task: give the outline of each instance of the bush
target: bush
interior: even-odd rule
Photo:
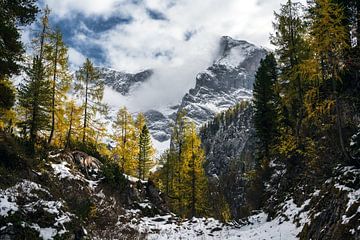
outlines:
[[[117,189],[122,190],[125,188],[127,181],[122,171],[121,170],[119,165],[114,162],[110,160],[105,161],[102,168],[102,172],[105,178],[105,182],[106,182],[112,186],[112,187]]]

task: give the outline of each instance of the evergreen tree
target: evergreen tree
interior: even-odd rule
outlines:
[[[28,25],[32,23],[35,19],[36,14],[38,13],[38,9],[36,5],[36,0],[2,0],[0,3],[0,37],[1,41],[0,48],[0,80],[4,79],[5,75],[10,76],[19,72],[19,64],[22,59],[22,55],[24,52],[23,45],[21,41],[21,36],[19,32],[19,27]]]
[[[51,98],[50,83],[44,76],[44,67],[38,56],[34,57],[31,69],[28,70],[28,79],[24,79],[24,82],[20,84],[19,95],[19,103],[22,108],[25,109],[26,115],[21,124],[25,129],[25,135],[29,130],[29,137],[31,150],[34,151],[35,143],[37,142],[39,131],[49,130],[49,119],[50,121],[49,111],[48,107],[49,107]]]
[[[19,104],[24,109],[25,115],[20,124],[24,130],[23,131],[26,136],[29,131],[30,148],[32,152],[34,152],[39,133],[48,130],[49,124],[49,109],[51,97],[51,89],[49,80],[46,77],[46,69],[44,59],[44,49],[47,44],[47,35],[49,28],[48,23],[49,9],[46,8],[43,16],[41,19],[42,30],[38,34],[33,41],[34,43],[34,51],[36,55],[33,59],[32,66],[27,69],[27,74],[28,78],[23,80],[25,81],[20,84],[19,95]]]
[[[14,124],[15,113],[12,109],[15,103],[15,90],[10,80],[6,79],[0,79],[0,128],[2,131],[5,127],[11,129],[13,124]]]
[[[146,125],[144,125],[142,129],[141,133],[139,137],[139,147],[138,145],[139,150],[138,157],[138,175],[139,179],[144,180],[148,177],[149,169],[153,166],[153,162],[152,158],[154,153],[154,150],[151,143],[151,139],[149,131]]]
[[[277,110],[275,105],[276,101],[275,85],[277,81],[277,68],[276,61],[274,56],[271,52],[261,61],[255,77],[255,81],[253,93],[254,97],[254,123],[259,143],[258,147],[259,151],[264,154],[259,158],[264,157],[269,161],[269,154],[271,145],[276,137],[277,131]]]
[[[75,89],[80,96],[83,100],[83,105],[82,107],[84,111],[83,120],[83,124],[82,133],[83,131],[82,142],[85,143],[86,141],[86,135],[90,124],[93,119],[98,111],[102,108],[101,101],[103,97],[104,87],[104,83],[100,79],[99,73],[94,67],[92,62],[87,58],[82,67],[77,71],[76,76],[77,84],[76,82]]]

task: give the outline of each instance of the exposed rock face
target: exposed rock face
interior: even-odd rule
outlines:
[[[247,100],[252,98],[252,91],[256,71],[260,63],[260,60],[265,57],[267,51],[243,40],[235,40],[229,37],[221,37],[219,57],[215,60],[213,65],[203,72],[199,73],[196,78],[196,83],[195,88],[191,89],[184,97],[181,104],[180,109],[187,111],[187,117],[196,122],[199,126],[214,117],[214,115],[231,107],[243,100]]]
[[[217,194],[223,194],[229,206],[231,214],[236,218],[241,216],[240,208],[245,202],[245,186],[246,181],[244,177],[244,172],[253,169],[255,164],[254,157],[255,132],[252,121],[253,111],[253,107],[249,104],[242,104],[219,115],[205,127],[201,129],[200,133],[206,156],[206,172],[209,177],[210,181],[216,188]]]
[[[173,114],[167,115],[165,115],[159,111],[154,110],[150,110],[145,113],[148,122],[148,126],[151,132],[153,138],[161,142],[163,142],[169,140],[171,136],[171,124],[174,122],[176,115],[177,106],[173,107],[175,108]]]
[[[139,86],[143,83],[147,81],[152,76],[153,72],[152,70],[145,70],[134,74],[122,72],[107,68],[99,67],[97,68],[100,73],[100,78],[104,80],[105,84],[111,87],[123,95],[127,95],[129,94],[131,89],[134,89]]]

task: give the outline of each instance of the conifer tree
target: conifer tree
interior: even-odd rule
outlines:
[[[39,10],[36,4],[36,0],[2,0],[0,3],[0,37],[1,41],[0,48],[0,80],[4,79],[5,75],[10,76],[19,72],[20,67],[19,64],[21,62],[24,51],[23,45],[21,41],[21,36],[19,30],[19,26],[25,26],[30,24],[34,21],[37,14]]]
[[[151,139],[149,131],[146,125],[143,125],[143,127],[140,135],[138,140],[139,142],[139,147],[138,145],[139,150],[138,157],[138,175],[139,179],[144,180],[148,177],[149,169],[153,166],[153,162],[152,158],[154,153],[154,150],[151,143]]]
[[[15,113],[12,109],[15,103],[15,90],[10,80],[6,79],[0,79],[0,129],[4,129],[5,127],[11,129],[13,126],[15,118]]]
[[[21,83],[19,91],[19,105],[25,109],[27,118],[23,119],[22,125],[25,129],[29,131],[29,137],[31,150],[34,151],[35,144],[37,140],[39,132],[45,130],[49,130],[49,123],[50,117],[48,108],[50,104],[51,98],[50,84],[48,80],[44,76],[44,68],[42,62],[38,56],[34,57],[31,69],[28,70],[28,79],[24,79],[23,83]]]
[[[50,135],[48,140],[48,144],[50,144],[53,138],[56,124],[61,125],[63,118],[63,114],[64,110],[63,107],[66,100],[66,94],[70,88],[71,78],[68,69],[68,61],[67,48],[64,43],[62,38],[62,34],[60,29],[56,29],[56,31],[49,34],[49,43],[45,47],[45,58],[49,64],[48,71],[48,76],[50,79],[52,86],[51,92],[52,96],[51,107],[51,130]]]
[[[136,131],[133,120],[131,114],[127,111],[126,107],[120,108],[117,114],[116,119],[113,123],[114,134],[113,138],[116,144],[116,145],[113,151],[113,154],[118,161],[122,171],[127,174],[131,175],[135,175],[137,168],[138,146],[138,142],[136,136]]]
[[[49,9],[46,8],[43,16],[41,19],[41,30],[33,41],[34,45],[34,51],[36,55],[33,59],[32,66],[27,69],[27,74],[28,78],[23,81],[20,85],[19,94],[19,104],[24,109],[25,115],[23,119],[20,123],[24,130],[25,136],[29,131],[30,149],[34,154],[35,147],[38,137],[39,132],[47,131],[49,126],[49,109],[51,97],[51,92],[50,83],[46,76],[46,69],[44,59],[44,49],[47,43],[47,36],[49,28],[48,23]]]
[[[270,147],[274,140],[276,136],[277,132],[277,112],[275,104],[276,100],[275,85],[277,81],[277,68],[276,61],[274,56],[271,52],[260,62],[260,66],[257,71],[255,78],[254,88],[253,92],[254,96],[254,123],[256,131],[257,136],[259,140],[259,152],[264,153],[264,157],[269,160],[269,155]]]
[[[304,72],[312,71],[316,74],[307,74],[312,81],[312,86],[315,91],[309,91],[308,95],[310,100],[307,104],[308,113],[310,116],[325,113],[331,114],[333,108],[335,112],[335,124],[337,129],[341,152],[346,159],[350,160],[346,150],[344,141],[341,108],[339,102],[339,96],[338,89],[340,84],[342,84],[341,73],[343,70],[345,50],[349,48],[348,41],[349,33],[343,24],[344,18],[344,13],[342,8],[337,4],[329,0],[315,0],[310,6],[309,10],[310,26],[310,44],[312,52],[312,58],[308,61],[308,65],[313,67],[312,69],[304,68]]]
[[[64,118],[65,120],[65,126],[67,126],[66,136],[65,141],[65,148],[70,148],[72,140],[77,139],[75,138],[80,136],[76,133],[81,129],[81,122],[80,124],[82,110],[81,108],[77,106],[74,100],[71,100],[73,101],[66,102]]]
[[[290,113],[286,122],[290,123],[290,126],[295,134],[298,142],[300,139],[300,134],[302,122],[304,115],[303,99],[306,88],[300,76],[300,64],[307,58],[308,52],[307,44],[305,40],[306,26],[301,13],[303,6],[299,3],[288,0],[287,3],[282,5],[279,13],[275,13],[275,21],[273,24],[275,34],[270,37],[272,43],[276,48],[275,52],[278,57],[280,73],[279,80],[280,91],[284,96],[283,100],[286,111]]]
[[[102,108],[101,101],[103,97],[104,87],[104,83],[100,79],[99,73],[94,67],[92,62],[87,58],[82,67],[77,71],[76,76],[77,81],[75,87],[76,92],[79,94],[83,101],[82,107],[84,111],[83,119],[82,138],[82,142],[85,143],[86,141],[86,136],[89,126],[96,115],[97,112]]]
[[[194,217],[201,213],[204,214],[206,211],[206,193],[207,181],[204,170],[203,166],[205,159],[204,152],[201,146],[201,141],[197,133],[196,127],[194,123],[190,123],[186,128],[184,136],[184,145],[182,161],[184,166],[182,168],[184,172],[183,175],[183,192],[180,194],[183,194],[185,199],[187,210],[187,217]],[[187,191],[188,188],[191,191]]]

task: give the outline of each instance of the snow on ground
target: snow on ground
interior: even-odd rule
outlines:
[[[68,162],[64,161],[63,162],[56,164],[57,163],[52,163],[51,166],[55,174],[60,180],[62,179],[79,180],[88,183],[89,187],[91,190],[95,190],[98,184],[101,180],[102,179],[100,179],[96,181],[87,179],[84,175],[79,172],[73,172],[70,167]]]
[[[74,215],[63,210],[64,207],[62,201],[45,200],[40,198],[38,194],[45,194],[48,199],[52,197],[48,190],[47,190],[38,184],[27,180],[22,180],[22,181],[11,187],[4,190],[0,188],[0,217],[8,217],[16,212],[20,211],[20,214],[26,214],[33,213],[39,210],[44,211],[53,216],[55,223],[51,226],[42,228],[36,223],[28,223],[22,222],[21,226],[31,228],[39,232],[40,237],[45,240],[53,239],[56,235],[60,236],[66,232],[65,223],[70,222]],[[32,220],[36,222],[37,218]]]
[[[170,147],[170,139],[163,142],[158,141],[152,137],[151,136],[152,143],[154,147],[156,150],[156,158],[160,157],[165,151],[166,150]]]
[[[135,220],[128,224],[131,227],[143,233],[147,233],[147,239],[151,240],[180,239],[209,239],[248,240],[271,239],[285,239],[289,240],[296,239],[298,234],[301,230],[305,223],[309,221],[308,214],[304,210],[305,206],[309,204],[310,200],[308,200],[301,206],[297,206],[292,199],[290,199],[283,204],[282,214],[270,221],[267,221],[268,216],[264,212],[260,212],[254,215],[250,216],[247,222],[243,224],[232,223],[228,224],[224,224],[212,218],[195,218],[188,220],[181,221],[173,215],[169,215],[152,217],[144,217],[139,221]],[[299,220],[299,226],[295,220]]]

